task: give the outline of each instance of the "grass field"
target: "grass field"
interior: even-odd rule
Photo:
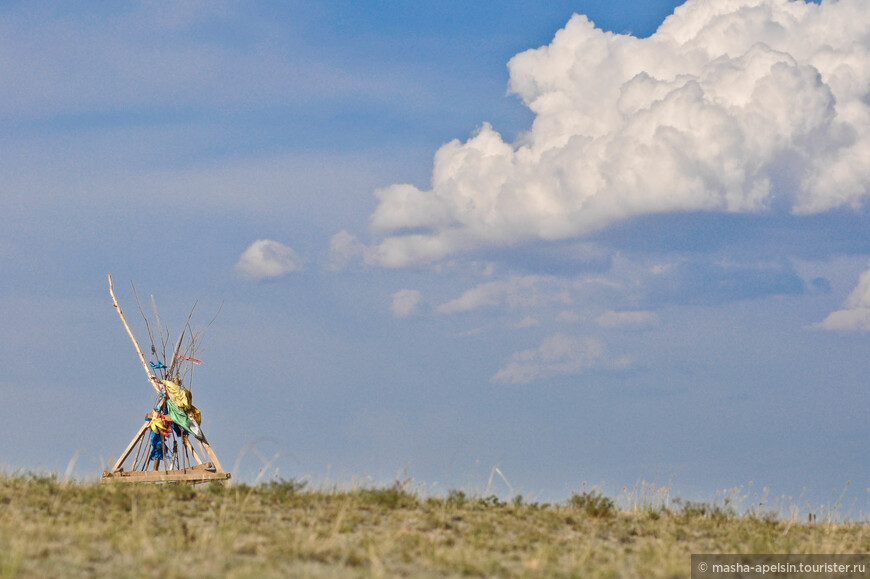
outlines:
[[[301,577],[459,576],[600,577],[689,577],[691,553],[865,553],[870,551],[870,524],[824,521],[808,523],[754,508],[740,513],[727,498],[713,503],[690,503],[644,495],[621,506],[594,489],[573,494],[570,500],[557,504],[534,504],[517,497],[510,501],[452,491],[434,498],[404,483],[386,487],[311,489],[294,480],[274,481],[256,486],[139,485],[62,482],[50,475],[0,475],[0,577]]]

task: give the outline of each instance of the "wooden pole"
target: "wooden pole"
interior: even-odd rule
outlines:
[[[188,436],[183,434],[182,437],[185,445],[193,456],[198,465],[204,464],[203,463],[189,439]]]
[[[149,424],[146,422],[141,426],[139,430],[123,453],[121,455],[113,467],[110,472],[118,471],[124,462],[132,451],[136,444],[140,441],[142,437],[149,428]]]
[[[198,441],[199,445],[205,450],[205,453],[211,461],[215,465],[217,472],[224,472],[221,465],[211,447],[206,440]]]
[[[134,345],[143,367],[150,383],[158,394],[160,393],[160,389],[154,381],[155,378],[149,369],[139,345],[126,320],[113,291],[113,283],[111,274],[108,274],[109,288],[110,294],[112,298],[113,304],[117,311],[126,330]]]

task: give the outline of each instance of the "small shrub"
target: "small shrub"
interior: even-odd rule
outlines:
[[[212,481],[202,486],[205,492],[211,495],[222,495],[227,493],[229,487],[225,486],[224,482]]]
[[[477,505],[485,508],[490,507],[496,507],[496,508],[505,506],[506,503],[493,494],[483,498],[479,498],[476,502]]]
[[[466,494],[460,490],[450,489],[448,493],[446,500],[446,505],[453,507],[461,507],[466,505],[468,501]]]
[[[45,474],[29,473],[25,479],[30,484],[37,488],[43,489],[47,490],[50,494],[56,494],[61,486],[55,473]]]
[[[260,486],[262,491],[268,496],[278,501],[284,501],[296,495],[304,489],[307,485],[307,481],[299,481],[294,478],[286,479],[281,479],[270,481]]]
[[[195,498],[197,494],[192,484],[169,484],[167,486],[173,494],[177,500],[191,500]]]
[[[682,516],[687,519],[698,518],[707,518],[715,520],[725,520],[735,517],[736,513],[730,505],[727,499],[724,505],[720,505],[703,502],[687,501],[684,502],[679,499],[675,499],[674,503],[681,506],[679,511]]]
[[[615,502],[598,491],[585,491],[579,494],[573,494],[569,502],[569,506],[574,509],[582,511],[589,516],[597,518],[603,518],[613,516],[618,511]]]
[[[414,507],[418,504],[417,498],[413,495],[405,491],[399,490],[395,488],[369,488],[365,489],[361,489],[356,493],[364,504],[381,506],[390,509]]]

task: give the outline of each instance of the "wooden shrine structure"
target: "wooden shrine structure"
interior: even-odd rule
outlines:
[[[147,362],[137,340],[129,326],[114,293],[111,273],[108,277],[111,299],[134,346],[149,382],[156,392],[156,401],[131,441],[109,471],[104,471],[101,480],[105,482],[197,483],[220,481],[228,485],[231,474],[225,471],[202,431],[200,411],[192,404],[192,393],[184,385],[184,380],[191,381],[193,365],[202,363],[196,359],[196,335],[189,327],[192,311],[171,352],[171,358],[167,358],[168,330],[162,324],[155,305],[157,340],[140,305],[151,343],[152,362]]]

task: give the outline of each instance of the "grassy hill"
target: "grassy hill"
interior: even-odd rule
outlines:
[[[870,525],[784,520],[760,512],[739,514],[726,504],[671,503],[619,509],[611,499],[595,491],[581,492],[562,504],[526,503],[520,496],[507,503],[495,497],[472,497],[455,490],[442,497],[427,497],[398,483],[395,487],[312,490],[292,479],[255,486],[116,485],[59,482],[55,477],[36,475],[0,475],[0,577],[287,577],[473,576],[622,577],[689,577],[691,553],[864,553],[870,551]]]

